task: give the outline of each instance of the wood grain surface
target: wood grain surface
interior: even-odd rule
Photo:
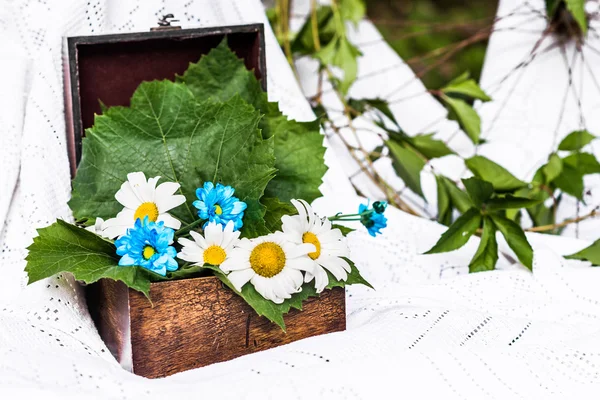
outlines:
[[[152,283],[150,291],[153,305],[140,293],[129,289],[129,318],[122,317],[123,306],[114,302],[116,291],[113,284],[108,285],[108,295],[100,296],[105,303],[103,315],[113,315],[112,319],[106,317],[100,320],[99,330],[105,341],[109,339],[117,343],[116,348],[121,349],[116,355],[124,367],[132,361],[134,374],[151,378],[164,377],[178,372],[232,359],[240,356],[275,347],[312,336],[345,330],[345,291],[341,288],[324,291],[320,297],[306,300],[302,311],[292,310],[285,316],[286,332],[263,317],[259,317],[243,299],[222,285],[215,276],[156,283]],[[130,335],[131,353],[121,350],[128,347],[123,342]],[[127,354],[132,354],[132,360],[123,359]],[[121,302],[127,302],[127,298],[119,297]],[[130,322],[130,326],[124,327],[125,321]],[[121,311],[115,312],[118,306]]]

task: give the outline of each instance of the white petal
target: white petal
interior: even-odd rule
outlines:
[[[331,242],[338,241],[343,239],[343,235],[339,229],[333,229],[326,232],[323,232],[318,235],[318,238],[321,243],[326,243]]]
[[[308,257],[300,257],[295,259],[287,260],[286,263],[286,267],[288,267],[294,269],[303,271],[312,272],[315,266],[315,261]]]
[[[256,245],[259,244],[260,240],[256,240],[261,238],[252,239],[254,240],[250,242],[250,240],[246,238],[242,238],[241,240],[237,242],[236,247],[241,248],[248,251],[249,252],[251,252]]]
[[[286,215],[281,218],[282,224],[282,229],[288,238],[289,241],[296,243],[302,243],[302,235],[306,230],[304,225],[307,225],[305,220],[303,224],[300,220],[298,216],[290,216]]]
[[[185,247],[193,248],[194,247],[198,247],[198,245],[193,241],[186,238],[180,238],[176,241],[178,241],[178,243]]]
[[[350,265],[344,260],[340,258],[336,257],[328,257],[322,258],[320,257],[318,262],[321,266],[325,268],[334,275],[337,280],[345,281],[347,278],[347,272],[351,271]]]
[[[212,222],[211,222],[205,227],[204,234],[205,238],[208,245],[214,245],[221,246],[222,241],[223,237],[222,230],[222,225]]]
[[[128,180],[122,184],[120,188],[115,195],[115,199],[121,204],[129,209],[136,210],[143,201],[138,197],[132,189]]]
[[[149,178],[147,184],[147,190],[153,194],[154,195],[156,188],[157,183],[160,178],[160,176],[157,176],[153,178]]]
[[[234,227],[233,221],[229,221],[223,231],[223,237],[221,245],[223,249],[227,251],[231,250],[234,246],[241,233],[240,231],[233,231]]]
[[[226,259],[220,266],[221,269],[226,272],[242,270],[246,269],[251,268],[248,259],[240,256],[241,255],[230,255],[228,254]]]
[[[163,197],[167,197],[172,195],[180,188],[180,184],[179,183],[171,182],[164,182],[162,183],[156,187],[154,200],[156,201],[161,198]]]
[[[200,263],[204,264],[203,261],[204,261],[202,255],[194,254],[192,254],[186,251],[182,251],[177,254],[177,257],[182,260],[189,262],[191,262],[200,264]]]
[[[307,218],[306,210],[304,206],[300,201],[293,199],[292,198],[291,202],[297,210],[299,214],[300,219],[306,224]]]
[[[319,229],[313,229],[312,232],[316,235],[318,235],[325,232],[330,231],[332,226],[331,221],[330,221],[326,218],[320,221],[321,223]]]
[[[152,202],[153,198],[152,193],[148,193],[148,183],[145,176],[144,172],[135,172],[127,175],[128,180],[130,184],[132,190],[136,195],[137,198],[141,200],[141,202]]]
[[[321,266],[317,266],[314,271],[314,274],[307,273],[305,281],[309,282],[313,279],[315,279],[315,288],[317,293],[321,293],[328,284],[329,280],[328,276],[325,270]]]
[[[281,274],[286,281],[290,283],[289,288],[290,293],[294,293],[298,292],[302,285],[303,281],[303,277],[302,273],[298,270],[292,269],[287,267]]]
[[[164,226],[177,230],[181,227],[181,222],[167,213],[159,214],[159,215],[157,219],[157,222],[164,222]]]
[[[177,207],[181,205],[186,202],[185,196],[181,195],[172,195],[165,197],[158,197],[155,203],[160,213],[164,213]]]
[[[227,276],[230,281],[236,289],[236,290],[241,291],[242,287],[255,276],[254,270],[250,269],[246,269],[244,270],[234,271],[228,274]]]
[[[308,254],[316,251],[315,245],[308,243],[302,243],[304,244],[290,246],[286,246],[285,253],[287,259],[292,259],[304,256]]]
[[[114,226],[110,226],[103,229],[102,234],[104,236],[112,239],[126,234],[128,228],[123,226],[117,225],[112,225]]]
[[[209,246],[203,236],[197,232],[193,231],[189,231],[190,234],[199,247],[204,250],[208,248]]]

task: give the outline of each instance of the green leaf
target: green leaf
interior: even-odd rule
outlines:
[[[404,145],[393,140],[389,140],[385,142],[390,151],[390,156],[392,159],[392,164],[397,174],[412,191],[422,197],[424,196],[422,191],[420,174],[425,164],[425,160],[413,150],[404,146]]]
[[[564,138],[559,145],[558,149],[565,151],[576,151],[580,150],[596,138],[595,136],[590,133],[586,130],[581,130],[579,131],[575,131],[571,133]]]
[[[481,208],[483,203],[487,202],[488,199],[490,199],[494,191],[494,188],[491,183],[480,179],[476,177],[473,177],[468,179],[463,179],[462,181],[472,202],[476,207]]]
[[[460,84],[466,81],[470,78],[470,72],[468,71],[463,72],[463,73],[452,80],[447,84],[447,88],[449,86],[455,86]]]
[[[265,205],[267,209],[265,216],[265,221],[267,229],[271,232],[274,232],[280,230],[282,225],[281,217],[285,215],[296,215],[297,211],[295,207],[290,203],[285,203],[276,198],[263,197],[260,202]]]
[[[526,183],[518,179],[503,167],[483,156],[474,156],[464,161],[468,169],[476,176],[491,183],[496,191],[501,192],[509,192],[526,186]]]
[[[332,229],[339,229],[344,237],[351,233],[355,231],[357,229],[350,228],[346,226],[337,224],[332,224]]]
[[[143,82],[134,93],[130,107],[111,107],[103,116],[96,116],[94,126],[86,131],[86,136],[83,140],[83,154],[73,185],[72,199],[69,203],[76,218],[95,216],[105,218],[114,217],[123,207],[113,199],[129,172],[143,171],[147,177],[161,176],[163,181],[180,182],[180,192],[188,199],[185,204],[170,212],[186,225],[195,221],[198,217],[190,204],[196,199],[195,190],[206,181],[219,182],[234,187],[238,198],[247,204],[242,232],[245,236],[254,237],[268,232],[264,224],[265,208],[259,203],[267,184],[275,174],[274,143],[272,139],[264,140],[257,127],[260,116],[259,112],[237,95],[224,103],[212,102],[199,103],[185,85],[166,81]]]
[[[584,175],[600,173],[600,164],[597,160],[595,156],[589,153],[575,153],[563,159],[564,165],[570,167],[578,172],[579,174]]]
[[[517,256],[521,263],[529,269],[532,270],[533,255],[533,250],[526,237],[522,228],[514,222],[500,215],[492,214],[491,217],[497,228],[502,234],[510,247]]]
[[[329,6],[322,6],[317,8],[317,22],[320,46],[327,46],[333,39],[337,35],[341,33],[337,32],[337,25],[334,17],[332,8]],[[316,50],[312,28],[312,21],[310,16],[308,16],[292,42],[291,47],[292,52],[306,55],[310,55],[316,52]]]
[[[549,157],[548,163],[541,168],[545,177],[545,183],[549,183],[555,180],[559,176],[562,171],[563,163],[559,156],[555,153],[552,153]]]
[[[585,0],[565,0],[566,7],[572,15],[575,20],[578,24],[584,36],[587,34],[588,27],[587,22],[587,18],[585,10]]]
[[[542,202],[542,199],[529,198],[517,197],[510,194],[500,197],[496,197],[489,200],[486,205],[486,209],[489,211],[503,210],[510,209],[515,209],[528,208],[537,205]]]
[[[468,195],[463,191],[451,180],[443,176],[439,176],[442,183],[443,183],[447,190],[453,205],[456,209],[462,213],[464,213],[472,207],[473,205]]]
[[[362,54],[359,49],[352,44],[345,36],[336,36],[333,40],[314,55],[323,65],[329,65],[339,67],[344,73],[344,77],[340,84],[340,89],[344,95],[346,94],[352,84],[356,80],[358,69],[358,63],[357,58]]]
[[[113,243],[106,240],[91,232],[61,220],[58,220],[50,226],[37,230],[39,236],[35,237],[33,243],[28,248],[27,263],[25,270],[28,275],[28,284],[47,278],[59,273],[71,273],[75,279],[89,284],[104,278],[120,281],[132,288],[143,293],[149,298],[150,281],[148,276],[140,267],[118,267],[119,258],[116,253],[116,249]]]
[[[583,201],[583,193],[584,189],[583,174],[576,169],[566,163],[563,165],[563,169],[561,173],[553,182],[553,184],[564,192],[573,196],[582,201]]]
[[[482,217],[480,211],[474,208],[471,208],[454,222],[431,249],[423,254],[430,254],[447,252],[455,250],[466,244],[468,240],[476,231],[480,226]]]
[[[491,99],[479,86],[475,81],[471,79],[467,79],[459,82],[451,83],[447,86],[441,89],[442,92],[449,95],[460,95],[465,96],[469,98],[478,99],[484,101],[491,101]]]
[[[217,267],[207,265],[204,267],[213,270],[215,275],[228,287],[243,298],[256,312],[259,316],[263,316],[275,323],[285,331],[284,315],[293,308],[301,310],[303,301],[311,297],[319,297],[314,287],[314,282],[305,283],[302,287],[302,291],[293,295],[290,299],[285,300],[282,304],[276,304],[271,301],[266,299],[256,291],[251,283],[248,283],[242,287],[241,293],[236,290],[223,272]],[[351,267],[351,271],[346,282],[336,280],[333,276],[329,274],[329,280],[328,289],[335,287],[342,287],[353,284],[362,284],[372,288],[372,286],[362,277],[354,264],[349,259],[348,261]]]
[[[290,120],[280,112],[276,103],[269,103],[267,98],[253,72],[247,70],[243,60],[239,59],[228,47],[225,41],[201,58],[198,63],[191,63],[187,71],[181,76],[177,77],[178,81],[185,83],[199,100],[211,98],[222,101],[228,100],[237,94],[264,114],[259,123],[263,138],[275,137],[275,167],[278,171],[276,176],[270,181],[265,190],[265,196],[278,198],[282,201],[288,201],[294,198],[301,198],[309,202],[321,196],[319,188],[327,168],[324,162],[325,147],[323,145],[323,137],[319,131],[319,122],[299,122]]]
[[[441,98],[449,112],[448,117],[449,119],[457,121],[461,129],[465,132],[472,142],[476,144],[479,142],[479,138],[481,131],[481,121],[479,116],[475,110],[463,100],[452,98],[446,95],[442,95]]]
[[[597,240],[590,246],[576,253],[564,257],[570,259],[574,259],[583,260],[591,262],[594,266],[600,266],[600,240]]]
[[[364,113],[372,109],[376,110],[386,117],[391,121],[397,126],[399,126],[391,110],[387,101],[379,98],[367,99],[352,99],[352,98],[348,100],[348,105],[353,109],[361,113]]]
[[[366,5],[364,0],[339,0],[339,7],[341,16],[343,20],[352,22],[356,25],[365,16],[366,12]]]
[[[469,272],[471,273],[485,271],[489,271],[494,269],[498,259],[498,249],[495,232],[496,232],[496,228],[490,217],[486,216],[483,221],[483,231],[479,246],[474,256],[469,265]]]
[[[437,202],[438,212],[437,221],[444,225],[449,226],[452,221],[452,206],[448,190],[444,184],[443,177],[436,175],[437,197]]]
[[[434,134],[421,134],[411,137],[407,137],[407,141],[414,147],[424,156],[428,159],[438,158],[453,154],[455,154],[443,141],[439,140],[433,138]]]

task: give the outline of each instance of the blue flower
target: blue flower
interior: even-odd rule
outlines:
[[[203,188],[196,189],[196,194],[199,200],[194,201],[193,204],[198,210],[198,215],[200,219],[207,220],[204,227],[210,222],[214,222],[225,227],[229,221],[234,221],[234,230],[239,230],[243,225],[242,219],[244,215],[244,211],[247,207],[246,203],[233,196],[235,190],[230,186],[224,186],[218,182],[215,188],[212,182],[205,182]]]
[[[367,229],[369,234],[374,237],[378,234],[382,234],[380,230],[387,226],[387,218],[383,214],[387,206],[387,202],[375,202],[372,209],[369,209],[369,205],[360,204],[359,209],[359,214],[361,214],[361,222]]]
[[[143,223],[138,217],[133,228],[128,229],[126,234],[118,239],[115,243],[118,255],[122,256],[118,264],[120,266],[138,266],[144,268],[161,275],[165,276],[167,271],[174,271],[178,269],[178,265],[175,257],[177,253],[174,247],[169,245],[173,243],[174,230],[164,226],[164,222],[157,222],[150,221],[145,217]]]

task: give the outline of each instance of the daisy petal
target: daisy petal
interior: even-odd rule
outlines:
[[[132,189],[130,183],[127,181],[122,184],[120,189],[115,193],[115,198],[118,202],[124,206],[133,210],[137,209],[143,201],[138,197]]]
[[[156,222],[164,222],[164,225],[175,230],[179,229],[181,226],[181,222],[169,214],[165,213],[159,215]]]
[[[190,231],[189,233],[200,248],[204,250],[208,248],[209,246],[208,244],[202,235],[197,232],[193,231]]]
[[[237,291],[241,291],[242,287],[255,276],[255,271],[249,268],[244,270],[234,271],[230,273],[227,277],[236,289]]]
[[[155,203],[160,213],[164,213],[177,207],[184,203],[185,203],[186,199],[184,195],[180,195],[158,196],[156,193],[155,198],[156,198]]]

